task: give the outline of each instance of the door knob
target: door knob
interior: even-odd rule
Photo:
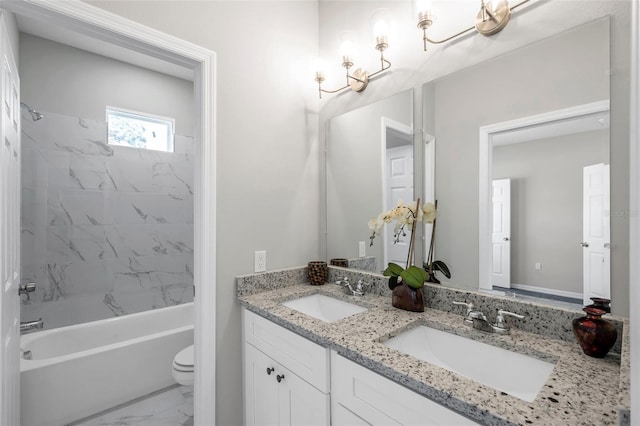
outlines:
[[[508,237],[504,237],[503,239],[504,241],[508,241],[511,239]]]
[[[279,383],[283,380],[284,380],[285,377],[283,373],[282,375],[277,375],[276,378],[278,383]]]
[[[581,242],[580,244],[581,246],[587,248],[585,247],[589,247],[589,244],[586,242]]]
[[[276,370],[273,368],[267,367],[266,371],[268,375],[269,375]]]

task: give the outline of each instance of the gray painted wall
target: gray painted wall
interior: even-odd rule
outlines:
[[[607,147],[608,129],[495,147],[493,151],[492,175],[493,179],[511,178],[511,283],[582,294],[583,286],[582,256],[583,250],[578,243],[582,241],[583,187],[583,167],[604,162],[602,148]],[[542,262],[542,270],[535,270],[535,262]]]
[[[20,48],[21,100],[37,110],[50,111],[69,116],[74,116],[99,121],[105,121],[105,105],[174,118],[176,122],[176,134],[190,136],[194,134],[194,99],[192,82],[125,63],[27,34],[20,33]]]
[[[382,270],[387,266],[383,264],[384,239],[380,234],[371,247],[369,238],[371,233],[367,226],[369,220],[383,211],[382,176],[383,171],[381,123],[383,117],[411,127],[413,115],[412,91],[406,91],[362,108],[337,116],[330,121],[330,141],[327,152],[328,230],[328,258],[351,258],[359,256],[358,241],[365,241],[367,256],[375,256],[377,260],[377,269]],[[402,200],[408,203],[413,200]]]

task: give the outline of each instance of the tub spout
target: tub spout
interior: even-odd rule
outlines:
[[[39,319],[35,321],[21,322],[20,325],[20,334],[24,334],[41,329],[43,329],[44,324],[42,318],[39,318]]]

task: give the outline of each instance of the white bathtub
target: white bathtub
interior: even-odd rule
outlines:
[[[32,353],[32,360],[21,359],[21,422],[23,426],[60,425],[75,421],[171,385],[175,383],[172,376],[172,360],[181,349],[193,344],[193,302],[181,305],[34,333],[21,336],[21,349]]]

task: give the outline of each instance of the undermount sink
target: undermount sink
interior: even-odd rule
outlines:
[[[349,316],[366,311],[366,308],[321,294],[314,294],[282,303],[283,305],[325,322],[334,322]]]
[[[406,331],[384,342],[385,346],[454,372],[473,380],[529,402],[533,401],[541,389],[554,368],[555,364],[542,360],[429,327],[422,325]]]

